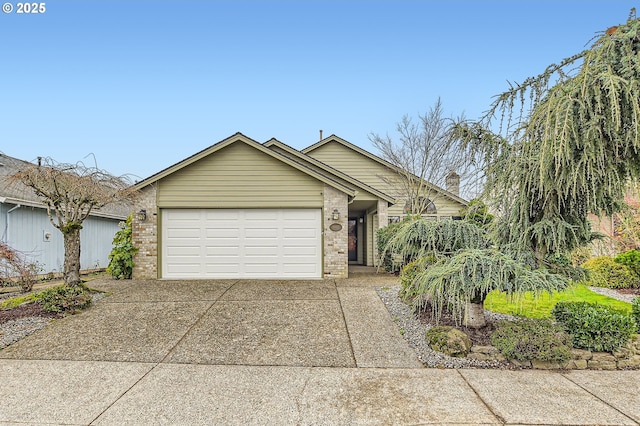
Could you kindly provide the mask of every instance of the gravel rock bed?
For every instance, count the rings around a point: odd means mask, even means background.
[[[43,328],[52,321],[54,318],[42,316],[30,316],[8,321],[0,325],[0,349],[4,348],[37,331]],[[92,303],[95,303],[107,295],[104,293],[94,293],[92,297]]]
[[[622,301],[629,303],[632,303],[634,299],[639,296],[632,294],[627,294],[621,293],[613,289],[596,287],[587,287],[592,291],[599,294],[603,295]]]
[[[45,327],[50,322],[54,319],[51,318],[41,317],[26,317],[12,320],[0,325],[0,349],[4,348],[37,331]]]
[[[381,299],[385,304],[391,316],[399,327],[404,333],[403,335],[411,347],[416,351],[418,358],[426,367],[439,368],[484,368],[501,369],[514,368],[507,363],[496,361],[484,361],[472,359],[451,357],[439,352],[432,350],[425,339],[425,334],[433,325],[422,323],[416,319],[410,307],[401,301],[398,296],[399,286],[393,287],[385,287],[377,288],[376,290]],[[488,319],[508,319],[513,317],[506,315],[485,311]]]

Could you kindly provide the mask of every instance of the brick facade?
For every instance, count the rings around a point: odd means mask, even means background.
[[[348,199],[347,195],[327,185],[324,186],[323,226],[323,252],[324,278],[344,278],[348,277]],[[336,208],[340,215],[340,220],[332,220],[333,210]],[[341,229],[335,232],[329,228],[332,224],[337,224],[341,225]]]
[[[138,248],[138,252],[134,257],[133,279],[154,279],[159,277],[158,270],[158,210],[156,204],[157,185],[153,184],[144,188],[141,192],[140,197],[135,206],[136,213],[142,209],[146,210],[146,220],[141,222],[135,213],[132,225],[133,241],[134,246]]]

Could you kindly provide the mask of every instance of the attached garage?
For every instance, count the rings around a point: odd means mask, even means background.
[[[162,277],[172,279],[217,278],[322,278],[322,262],[321,209],[162,209]]]
[[[134,258],[133,278],[138,279],[297,279],[344,278],[348,276],[348,223],[356,213],[361,218],[375,214],[386,216],[387,207],[394,199],[331,167],[273,139],[263,144],[237,133],[145,179],[133,187],[139,191],[133,223],[133,243],[139,249]]]

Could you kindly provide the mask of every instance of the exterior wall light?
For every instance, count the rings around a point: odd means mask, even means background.
[[[332,220],[337,221],[340,219],[340,214],[338,210],[336,209],[334,209],[332,213]]]
[[[145,209],[142,209],[136,213],[136,216],[139,221],[142,222],[146,221],[147,217],[147,213]]]

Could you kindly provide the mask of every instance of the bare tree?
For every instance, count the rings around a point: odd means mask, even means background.
[[[24,254],[12,248],[5,243],[0,242],[0,285],[9,285],[17,284],[20,288],[22,292],[30,292],[36,281],[38,270],[38,265],[34,262],[30,262]]]
[[[64,280],[67,285],[74,286],[80,284],[80,233],[85,219],[95,210],[113,204],[131,201],[135,193],[131,187],[131,183],[124,177],[116,177],[96,167],[87,167],[81,162],[74,164],[57,163],[49,157],[36,164],[30,164],[14,174],[8,177],[9,185],[23,185],[32,189],[45,205],[49,219],[53,226],[60,230],[63,235],[65,255],[64,260]]]
[[[434,208],[433,201],[443,194],[438,188],[445,188],[447,176],[451,176],[452,172],[458,175],[463,181],[469,174],[469,164],[465,157],[461,155],[456,140],[452,139],[449,130],[449,124],[454,122],[443,116],[442,100],[438,99],[425,115],[419,115],[419,123],[414,122],[409,116],[405,115],[397,125],[398,140],[394,140],[388,135],[383,137],[374,133],[369,134],[369,139],[380,152],[381,157],[393,165],[397,174],[394,178],[381,177],[395,187],[401,188],[401,194],[392,194],[405,198],[407,202],[407,210],[413,213],[428,213]]]

